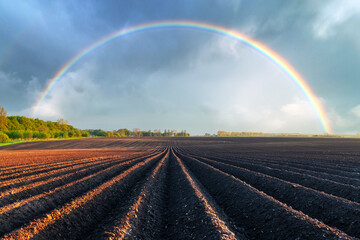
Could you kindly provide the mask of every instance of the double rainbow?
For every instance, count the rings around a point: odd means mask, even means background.
[[[104,37],[85,48],[68,61],[55,75],[48,84],[33,108],[33,112],[32,114],[34,117],[42,102],[48,94],[54,87],[57,82],[73,65],[90,52],[98,48],[112,40],[122,36],[147,30],[167,28],[180,28],[195,29],[210,32],[232,38],[252,48],[270,60],[275,64],[296,83],[311,104],[316,113],[321,124],[326,133],[331,133],[331,129],[329,121],[324,108],[318,98],[306,82],[296,70],[283,58],[278,54],[263,44],[237,31],[212,24],[190,21],[165,21],[161,22],[153,22],[122,29]]]

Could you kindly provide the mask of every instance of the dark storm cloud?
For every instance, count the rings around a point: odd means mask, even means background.
[[[257,24],[262,25],[276,13],[281,14],[282,9],[286,9],[286,4],[274,3],[276,2],[262,4],[255,2],[251,4],[239,1],[230,1],[226,3],[219,1],[170,1],[153,1],[149,2],[139,1],[109,1],[105,4],[98,1],[71,2],[67,1],[30,1],[26,2],[16,1],[7,2],[2,1],[1,19],[2,25],[0,29],[2,36],[1,40],[2,46],[10,46],[3,50],[3,54],[1,69],[6,72],[16,72],[21,78],[28,79],[32,76],[37,76],[42,82],[51,77],[58,68],[81,49],[104,35],[121,28],[144,22],[168,19],[183,19],[203,21],[231,27],[245,25],[246,20],[253,19]],[[137,50],[144,53],[144,47],[151,50],[151,37]],[[175,33],[169,39],[169,44],[176,44],[179,40]],[[173,48],[179,52],[184,53],[187,46],[181,43],[177,44],[185,49]],[[138,48],[129,47],[134,55]],[[161,61],[161,54],[152,62]],[[197,42],[202,44],[203,39]],[[168,55],[163,58],[168,60]],[[174,51],[169,53],[174,55]]]
[[[360,105],[357,90],[360,86],[358,82],[360,58],[360,45],[357,40],[360,36],[354,30],[360,21],[356,17],[357,11],[351,0],[345,0],[347,8],[336,8],[337,0],[332,0],[326,3],[320,0],[292,1],[242,1],[238,0],[222,1],[192,0],[179,1],[143,1],[137,0],[125,1],[0,1],[0,100],[0,104],[6,106],[10,112],[32,107],[37,95],[60,67],[82,49],[98,39],[116,30],[145,22],[169,19],[182,19],[208,22],[242,31],[265,43],[287,59],[296,67],[317,94],[324,99],[327,109],[341,115],[350,114],[354,119],[356,114],[351,115],[352,109]],[[166,68],[169,73],[181,74],[182,69],[189,68],[201,48],[217,37],[210,34],[189,30],[153,30],[153,31],[129,35],[113,41],[86,56],[77,64],[73,66],[72,71],[80,70],[88,61],[102,70],[93,72],[94,81],[100,83],[99,88],[103,86],[118,86],[106,91],[106,87],[101,91],[120,92],[127,95],[139,91],[149,76]],[[339,131],[354,131],[354,127],[339,127]],[[84,89],[76,85],[75,92],[83,94]],[[335,12],[331,21],[326,17],[331,15],[325,11]]]

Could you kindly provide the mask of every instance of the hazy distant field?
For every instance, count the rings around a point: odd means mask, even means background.
[[[32,237],[38,239],[208,239],[350,239],[360,237],[360,139],[284,138],[97,138],[75,140],[25,143],[0,148],[0,235],[5,239],[23,239]]]

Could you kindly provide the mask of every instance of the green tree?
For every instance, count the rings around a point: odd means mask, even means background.
[[[20,131],[9,131],[11,132],[7,132],[7,135],[12,139],[19,139],[23,138],[22,132]]]
[[[69,131],[73,130],[72,127],[73,126],[70,126],[68,121],[61,118],[61,120],[60,118],[57,122],[60,127],[61,131]]]
[[[7,129],[7,127],[8,119],[6,115],[7,115],[7,113],[4,108],[0,106],[0,130],[6,131]]]
[[[161,137],[161,131],[159,129],[155,129],[154,132],[154,134],[153,135],[157,137]]]
[[[24,131],[23,134],[23,138],[32,138],[33,136],[33,132],[31,131]]]
[[[86,131],[82,131],[81,134],[82,137],[89,137],[90,135],[90,133]]]
[[[6,134],[2,132],[0,132],[0,143],[4,143],[9,142],[11,141],[7,134]]]
[[[231,133],[230,132],[222,131],[218,131],[218,134],[216,134],[220,137],[230,137],[231,135]]]
[[[18,123],[17,117],[11,116],[9,117],[8,118],[7,128],[9,131],[14,130],[21,130],[22,128],[22,127],[19,122]]]
[[[138,137],[142,136],[141,130],[138,128],[134,128],[133,131],[134,136],[137,136]]]
[[[42,139],[46,139],[50,137],[50,134],[42,132],[39,132],[38,134],[38,138]]]
[[[78,129],[74,129],[74,133],[73,136],[76,137],[81,137],[81,133]]]

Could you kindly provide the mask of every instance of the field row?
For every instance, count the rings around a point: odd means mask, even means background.
[[[0,182],[0,235],[5,239],[49,239],[53,238],[74,239],[84,238],[91,239],[297,239],[353,239],[360,236],[360,206],[355,196],[344,191],[342,196],[327,192],[337,191],[335,186],[341,185],[356,188],[355,184],[349,184],[321,177],[313,178],[303,181],[305,173],[291,169],[287,170],[275,165],[271,168],[263,162],[248,160],[241,161],[231,158],[201,154],[191,148],[185,148],[175,142],[168,147],[157,147],[144,153],[120,158],[115,156],[86,158],[41,165],[20,166],[20,168],[4,169],[4,175]]]
[[[355,178],[347,178],[341,177],[337,175],[322,175],[321,173],[317,175],[311,175],[307,172],[300,170],[295,170],[283,165],[283,166],[274,165],[263,163],[256,161],[252,161],[245,159],[231,160],[228,158],[219,157],[215,157],[211,156],[206,159],[231,165],[232,166],[249,170],[264,174],[270,176],[287,181],[330,194],[336,196],[355,202],[360,203],[360,191],[359,180]],[[192,156],[198,156],[195,154],[189,154]]]

